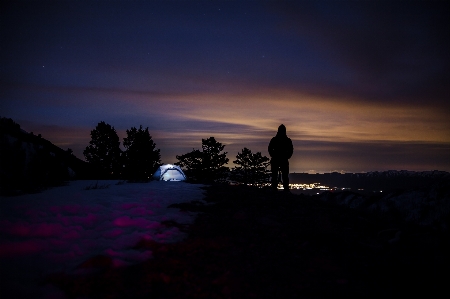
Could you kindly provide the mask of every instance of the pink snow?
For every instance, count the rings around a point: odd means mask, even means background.
[[[115,226],[122,227],[135,226],[143,228],[155,228],[159,226],[159,222],[150,221],[146,219],[142,218],[131,218],[128,216],[121,216],[123,217],[116,218],[113,222]]]
[[[167,207],[172,204],[194,200],[201,200],[203,196],[202,186],[176,182],[153,182],[144,184],[126,184],[116,185],[116,182],[104,183],[110,185],[109,189],[88,190],[84,187],[94,184],[89,181],[74,181],[68,186],[53,188],[37,194],[24,195],[12,198],[5,197],[0,199],[0,263],[6,262],[11,268],[3,271],[15,271],[15,273],[24,273],[23,278],[30,274],[28,269],[34,269],[36,276],[33,281],[22,281],[16,285],[27,284],[39,288],[36,284],[48,274],[67,271],[71,273],[79,265],[93,257],[103,255],[110,258],[112,267],[119,267],[141,262],[153,257],[151,250],[133,249],[140,240],[154,240],[158,242],[175,242],[186,236],[176,228],[162,225],[160,221],[171,220],[181,223],[191,223],[194,219],[195,215]],[[15,269],[25,264],[31,266],[26,269]]]
[[[13,236],[28,237],[44,237],[57,236],[61,234],[63,227],[58,223],[44,223],[32,224],[25,222],[19,222],[15,223],[7,221],[2,221],[1,226],[2,226],[1,231]]]
[[[26,241],[12,242],[5,242],[0,244],[0,258],[7,258],[37,253],[47,248],[44,243],[37,240],[24,240]]]
[[[108,231],[103,234],[103,237],[106,238],[115,238],[122,234],[125,231],[122,229],[114,229],[109,231]]]

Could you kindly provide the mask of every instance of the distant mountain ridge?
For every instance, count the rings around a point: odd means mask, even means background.
[[[90,168],[89,164],[73,155],[70,149],[64,150],[55,145],[41,136],[26,132],[20,128],[20,125],[9,118],[2,117],[0,120],[0,193],[4,195],[9,195],[24,192],[33,192],[47,187],[61,184],[65,181],[72,179],[81,179],[89,177]]]

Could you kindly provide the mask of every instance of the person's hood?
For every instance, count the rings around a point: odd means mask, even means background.
[[[278,128],[277,136],[286,136],[286,128],[282,123]]]

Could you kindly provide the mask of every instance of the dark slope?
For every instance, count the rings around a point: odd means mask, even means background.
[[[58,185],[70,179],[83,179],[88,178],[92,171],[87,163],[79,159],[72,154],[70,150],[64,150],[55,145],[41,136],[26,132],[20,128],[20,125],[7,118],[0,118],[0,193],[3,195],[10,195],[19,194],[22,192],[35,192],[48,187]]]

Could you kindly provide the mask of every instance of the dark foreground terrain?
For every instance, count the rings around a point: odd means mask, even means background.
[[[450,244],[447,231],[415,226],[392,216],[386,217],[381,213],[373,213],[325,202],[314,196],[293,195],[259,189],[233,186],[214,186],[207,189],[206,205],[200,202],[177,204],[174,208],[201,212],[193,225],[188,227],[172,222],[166,222],[166,226],[176,226],[188,233],[188,237],[182,242],[174,244],[161,244],[144,240],[136,244],[136,249],[152,250],[154,258],[136,265],[120,268],[112,268],[110,259],[100,256],[95,257],[80,266],[91,270],[82,275],[68,275],[57,273],[47,278],[46,282],[59,287],[71,298],[294,298],[329,298],[339,296],[361,298],[406,296],[410,295],[436,297],[447,290],[449,262],[448,257]]]

